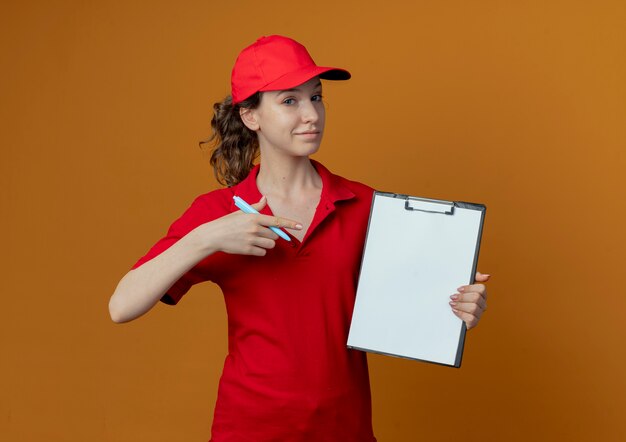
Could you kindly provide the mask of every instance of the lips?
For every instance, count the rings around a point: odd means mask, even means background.
[[[307,142],[317,142],[319,141],[321,137],[321,133],[317,131],[307,131],[305,132],[301,132],[296,134],[297,138],[298,136],[300,140]]]
[[[296,135],[313,135],[321,133],[318,131],[306,131],[302,132],[296,133]]]

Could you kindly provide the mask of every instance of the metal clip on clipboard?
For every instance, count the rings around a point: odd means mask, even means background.
[[[453,215],[454,211],[455,203],[451,201],[439,200],[430,199],[406,196],[402,196],[406,199],[404,209],[412,211],[419,211],[431,213],[439,213],[447,215]]]

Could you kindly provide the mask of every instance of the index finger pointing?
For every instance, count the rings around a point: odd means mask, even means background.
[[[300,230],[304,227],[299,222],[278,216],[260,215],[259,220],[259,224],[268,227],[288,228],[291,229]]]

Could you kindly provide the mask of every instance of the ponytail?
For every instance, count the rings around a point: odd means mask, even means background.
[[[245,126],[240,118],[240,108],[247,108],[254,109],[259,105],[261,93],[257,92],[246,100],[233,105],[231,96],[227,96],[223,101],[214,104],[214,115],[211,121],[212,133],[208,140],[200,142],[201,146],[206,143],[212,143],[213,149],[210,160],[216,178],[219,183],[226,186],[233,186],[246,178],[254,166],[254,160],[259,156],[259,143],[256,133]]]

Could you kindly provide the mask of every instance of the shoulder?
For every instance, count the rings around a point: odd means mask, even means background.
[[[233,191],[229,188],[221,188],[200,195],[196,197],[185,211],[180,217],[178,221],[184,221],[196,225],[213,220],[232,212],[232,199]]]
[[[341,196],[347,193],[351,193],[357,197],[365,197],[363,196],[371,197],[374,191],[374,189],[367,185],[357,181],[346,178],[332,172],[322,164],[316,161],[313,161],[316,168],[322,177],[322,180],[326,182],[330,185],[332,193]]]
[[[220,188],[200,195],[196,197],[192,204],[193,205],[203,206],[207,211],[221,211],[231,207],[233,192],[232,188]]]

